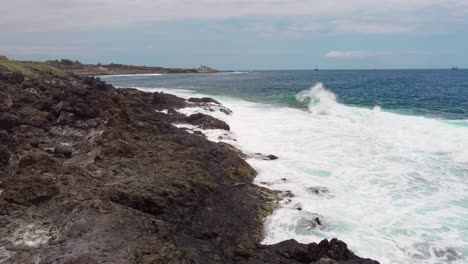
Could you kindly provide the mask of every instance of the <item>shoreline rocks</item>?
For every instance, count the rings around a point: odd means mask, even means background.
[[[178,109],[187,106],[185,99],[161,93],[147,93],[133,89],[117,89],[95,78],[84,78],[72,75],[60,76],[42,73],[33,78],[22,78],[16,74],[0,71],[0,93],[8,95],[8,102],[2,103],[0,118],[0,263],[78,264],[91,263],[284,263],[313,263],[328,258],[335,263],[378,263],[354,255],[342,241],[334,240],[304,245],[292,240],[273,245],[260,245],[263,234],[263,219],[277,207],[281,194],[252,184],[256,171],[239,155],[240,151],[224,143],[215,143],[172,125],[176,114],[156,112],[163,109]],[[217,128],[225,125],[203,115],[192,121],[199,125],[216,123]],[[186,121],[191,117],[178,117]]]

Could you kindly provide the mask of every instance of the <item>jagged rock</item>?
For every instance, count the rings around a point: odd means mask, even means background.
[[[101,90],[105,90],[112,87],[104,82],[102,82],[99,78],[89,77],[85,77],[83,80],[83,82],[89,86],[91,88]]]
[[[152,103],[158,110],[167,109],[177,109],[185,107],[186,104],[185,99],[169,94],[167,94],[160,92],[154,92],[153,95]]]
[[[37,108],[27,106],[21,108],[16,111],[20,123],[23,124],[31,126],[40,127],[44,124],[45,124],[49,115],[49,113],[38,110]]]
[[[8,164],[11,156],[10,152],[4,147],[0,147],[0,166]]]
[[[30,145],[35,148],[39,147],[40,143],[41,143],[39,139],[35,138],[34,138],[30,140]]]
[[[312,243],[307,245],[301,244],[294,240],[289,240],[270,246],[265,246],[261,247],[263,252],[261,255],[262,259],[258,258],[247,263],[312,263],[319,261],[336,261],[331,263],[368,264],[378,264],[378,262],[373,260],[360,258],[356,256],[353,252],[349,250],[344,242],[336,239],[323,240],[319,243]]]
[[[41,151],[30,151],[23,156],[19,159],[18,168],[23,168],[28,167],[36,163],[46,164],[49,165],[53,163],[54,162],[47,153],[45,153]]]
[[[60,145],[55,147],[54,152],[55,154],[62,155],[66,157],[71,157],[73,152],[72,148],[68,146],[62,145]]]
[[[5,113],[0,113],[0,129],[10,129],[14,127],[19,125],[21,123],[18,117],[15,115],[8,113],[3,112]]]
[[[190,115],[187,121],[191,124],[197,126],[198,126],[203,129],[221,129],[229,131],[230,129],[229,125],[222,121],[211,116],[200,113],[196,113],[198,114],[194,114]]]
[[[32,173],[33,174],[27,174],[25,173],[13,178],[9,176],[8,182],[8,186],[3,186],[2,189],[5,188],[2,194],[3,199],[10,203],[24,205],[37,205],[46,202],[51,199],[58,194],[58,190],[55,186],[51,178],[46,177]]]
[[[20,84],[25,80],[24,75],[20,72],[19,71],[9,72],[2,71],[1,73],[0,71],[0,81],[2,81],[8,84],[14,84],[12,85]]]
[[[13,102],[10,95],[7,94],[0,91],[0,111],[7,111],[13,104]]]

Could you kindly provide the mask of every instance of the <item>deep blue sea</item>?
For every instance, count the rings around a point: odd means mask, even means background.
[[[259,173],[255,181],[259,185],[276,190],[291,191],[295,196],[289,201],[283,201],[280,208],[265,220],[265,243],[275,243],[292,238],[305,243],[336,237],[346,241],[352,250],[359,255],[376,259],[383,263],[434,263],[468,264],[468,70],[323,70],[319,71],[247,71],[212,74],[139,75],[129,76],[107,76],[101,78],[119,87],[133,87],[148,91],[162,91],[186,97],[197,96],[209,96],[219,100],[233,111],[232,115],[195,108],[178,110],[186,114],[201,112],[211,114],[228,122],[231,127],[231,132],[212,130],[205,132],[210,140],[230,143],[248,153],[259,152],[278,155],[279,159],[274,161],[251,159],[247,160]],[[317,217],[325,224],[319,228],[309,222]],[[323,190],[319,194],[310,188]],[[186,124],[174,124],[190,128]]]
[[[156,78],[152,76],[141,76],[137,78],[119,77],[107,77],[106,79],[119,86],[155,87],[155,86],[168,88],[187,89],[210,95],[227,95],[256,102],[279,104],[294,107],[300,107],[295,98],[295,94],[310,87],[319,82],[323,83],[332,92],[337,95],[338,102],[348,105],[372,108],[377,105],[386,110],[410,114],[450,119],[468,119],[468,70],[453,71],[449,70],[329,70],[315,71],[305,70],[303,71],[259,71],[211,74],[191,74],[167,75]]]

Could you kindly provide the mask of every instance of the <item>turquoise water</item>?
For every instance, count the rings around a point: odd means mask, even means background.
[[[272,153],[279,157],[277,161],[247,160],[259,173],[256,179],[257,184],[277,190],[291,191],[296,196],[265,220],[265,243],[275,243],[292,238],[305,243],[336,237],[346,241],[357,254],[376,259],[383,263],[467,263],[468,249],[468,71],[428,70],[396,70],[390,71],[260,71],[235,73],[146,76],[104,77],[106,81],[118,86],[135,87],[149,91],[162,90],[184,96],[211,96],[220,100],[235,113],[231,116],[210,112],[229,123],[232,129],[229,135],[238,141],[223,140],[248,152]],[[330,191],[322,196],[310,191],[310,187],[325,187]],[[308,223],[318,215],[325,225],[317,229]],[[208,131],[209,138],[218,142],[216,131]],[[184,114],[203,110],[184,109]]]

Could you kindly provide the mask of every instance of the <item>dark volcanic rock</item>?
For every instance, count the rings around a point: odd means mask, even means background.
[[[68,146],[60,145],[56,147],[55,146],[54,153],[57,154],[62,155],[66,157],[71,157],[73,152],[72,148]]]
[[[153,95],[152,103],[158,110],[167,109],[177,109],[185,107],[185,99],[169,94],[161,93],[156,91]]]
[[[322,259],[327,258],[336,261],[334,263],[349,263],[372,264],[379,263],[376,261],[357,257],[353,252],[349,250],[344,242],[336,239],[329,240],[324,240],[319,243],[312,243],[307,245],[301,244],[294,240],[288,240],[272,246],[264,247],[260,247],[263,249],[262,260],[258,262],[252,261],[248,263],[314,263]]]
[[[255,154],[248,155],[248,157],[253,158],[264,160],[277,160],[278,158],[278,157],[272,154],[267,155],[260,153],[253,153]]]
[[[189,98],[188,101],[194,103],[212,103],[216,104],[221,105],[219,102],[214,99],[206,97],[202,97],[204,98]]]
[[[0,166],[5,165],[9,163],[9,160],[11,156],[11,153],[8,151],[9,150],[3,147],[0,147]]]
[[[267,155],[266,158],[268,158],[270,160],[274,160],[278,159],[278,157],[274,155],[270,154],[271,155]]]
[[[336,240],[307,245],[289,241],[270,246],[260,246],[263,219],[276,207],[279,194],[252,184],[256,172],[240,157],[241,152],[228,144],[211,142],[203,137],[177,128],[171,124],[175,120],[188,121],[203,128],[219,128],[229,130],[229,126],[224,122],[202,114],[185,117],[174,114],[158,113],[154,110],[181,108],[185,106],[185,99],[161,93],[146,93],[133,89],[116,89],[98,79],[43,74],[31,79],[23,79],[16,74],[0,71],[0,96],[8,95],[7,100],[0,101],[0,249],[0,263],[46,264],[97,263],[136,264],[165,263],[308,263],[325,258],[342,263],[376,263],[356,257],[343,242]]]
[[[200,113],[196,113],[198,114],[194,114],[190,115],[187,121],[191,124],[199,127],[203,129],[221,129],[229,131],[230,129],[229,125],[222,121],[211,116]]]
[[[24,75],[20,72],[18,71],[10,72],[4,71],[0,71],[0,81],[3,81],[4,83],[11,84],[21,84],[25,79]]]

